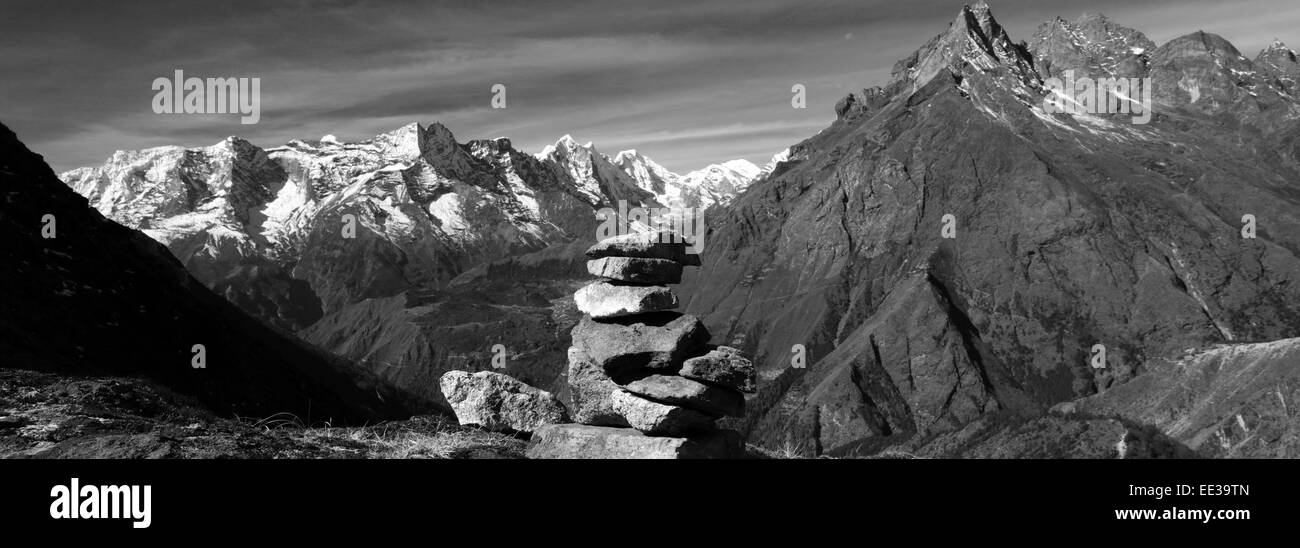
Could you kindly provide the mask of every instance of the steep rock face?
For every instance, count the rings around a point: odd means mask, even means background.
[[[1150,75],[1154,82],[1157,102],[1170,105],[1185,105],[1211,113],[1221,112],[1252,93],[1257,95],[1258,76],[1253,69],[1253,64],[1228,41],[1220,36],[1201,31],[1176,38],[1158,48],[1152,55]]]
[[[263,417],[282,412],[295,413],[302,421],[362,422],[407,412],[384,398],[394,394],[365,371],[271,330],[202,286],[163,246],[143,234],[105,219],[81,197],[62,184],[40,157],[27,150],[7,127],[0,128],[0,222],[7,234],[0,252],[7,267],[0,273],[7,294],[0,307],[0,366],[75,374],[142,376],[192,397],[219,414]],[[203,345],[206,368],[193,368],[194,345]],[[230,193],[238,184],[208,192],[238,202]]]
[[[1295,51],[1290,49],[1280,41],[1275,40],[1269,47],[1261,51],[1254,61],[1257,70],[1271,81],[1272,85],[1293,97],[1300,91],[1300,62]]]
[[[621,199],[631,204],[642,203],[663,206],[655,201],[653,192],[639,186],[637,181],[614,164],[609,158],[598,152],[592,143],[579,144],[570,135],[565,135],[553,145],[548,146],[537,154],[537,158],[547,161],[559,178],[567,177],[575,183],[579,191],[593,203],[604,200],[606,204],[617,204]]]
[[[756,356],[761,383],[744,426],[751,441],[774,447],[792,443],[821,451],[852,447],[861,452],[919,434],[949,432],[994,409],[1032,414],[1132,378],[1146,359],[1216,342],[1294,337],[1300,325],[1297,171],[1277,142],[1242,120],[1230,131],[1198,109],[1167,110],[1146,127],[1092,116],[1047,115],[1032,57],[1008,39],[984,6],[965,9],[951,28],[897,66],[894,81],[879,91],[888,95],[792,148],[792,159],[711,220],[703,270],[684,276],[685,311],[703,318],[716,340]],[[1269,228],[1256,239],[1241,238],[1243,214],[1269,219]],[[1100,343],[1108,349],[1105,369],[1089,367],[1090,349]],[[791,367],[800,351],[809,367]]]
[[[635,180],[639,187],[656,195],[667,195],[670,189],[678,185],[680,176],[670,171],[634,149],[617,152],[612,162]]]
[[[1120,25],[1099,14],[1087,14],[1071,23],[1059,17],[1040,26],[1028,43],[1028,48],[1033,54],[1039,74],[1044,78],[1055,77],[1064,79],[1066,70],[1073,70],[1077,78],[1126,77],[1145,77],[1150,57],[1157,45],[1139,31]]]
[[[947,31],[935,37],[910,56],[896,63],[892,71],[891,87],[902,85],[915,91],[926,85],[935,77],[959,67],[968,67],[980,71],[989,71],[999,69],[1010,76],[1032,85],[1038,79],[1033,67],[1033,60],[1021,45],[1013,43],[1006,32],[996,20],[987,4],[981,1],[974,5],[963,7]]]
[[[294,185],[284,170],[261,149],[241,139],[231,138],[207,148],[160,147],[141,151],[119,151],[100,167],[76,169],[61,176],[77,193],[87,197],[95,208],[122,225],[139,229],[166,246],[201,282],[231,299],[235,303],[280,327],[292,328],[308,324],[320,317],[320,304],[306,284],[291,277],[283,267],[265,258],[271,254],[273,243],[262,232],[263,224],[274,222],[268,215],[268,205],[282,192],[291,193]]]
[[[1115,387],[1100,394],[1062,405],[1059,409],[1072,413],[1095,416],[1116,416],[1157,427],[1170,437],[1184,444],[1204,457],[1255,458],[1295,458],[1300,455],[1300,428],[1293,410],[1300,392],[1300,339],[1288,339],[1264,343],[1219,346],[1203,350],[1196,350],[1175,358],[1154,360],[1143,374],[1123,385]]]

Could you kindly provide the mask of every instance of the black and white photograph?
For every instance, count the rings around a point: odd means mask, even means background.
[[[1078,490],[1083,523],[1205,531],[1276,519],[1296,508],[1265,498],[1300,488],[1286,462],[1300,457],[1300,58],[1300,4],[1292,0],[841,0],[161,1],[0,0],[0,458],[0,475],[33,483],[2,494],[15,527],[87,530],[84,523],[125,535],[182,523],[174,510],[201,489],[178,487],[178,477],[253,487],[334,475],[373,496],[427,488],[448,500],[496,489],[562,493],[570,480],[621,493],[674,491],[673,500],[730,506],[749,498],[727,490],[738,484],[782,484],[827,501],[857,491],[870,506],[930,485],[967,493],[998,477],[1010,508],[1047,512],[1016,489]],[[241,495],[310,511],[350,498],[339,496]],[[633,460],[730,461],[657,467]],[[621,505],[620,496],[592,496],[577,505]],[[716,473],[750,478],[706,488]]]

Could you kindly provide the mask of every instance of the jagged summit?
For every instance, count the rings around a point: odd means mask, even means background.
[[[566,134],[561,137],[553,144],[546,146],[539,152],[535,156],[540,159],[554,156],[559,151],[565,154],[571,154],[580,149],[585,149],[594,152],[594,144],[589,140],[585,145],[581,144],[569,134]]]
[[[962,8],[947,31],[935,37],[911,55],[895,64],[891,74],[890,90],[906,86],[913,92],[925,86],[936,76],[946,71],[956,75],[971,70],[982,72],[1003,69],[1012,77],[1028,87],[1038,87],[1038,75],[1034,72],[1032,59],[1024,49],[1012,41],[1004,29],[997,21],[988,5],[982,1]]]
[[[1086,14],[1072,22],[1059,17],[1040,26],[1028,42],[1028,48],[1032,52],[1037,70],[1043,78],[1059,77],[1071,69],[1078,77],[1133,76],[1144,71],[1148,54],[1157,46],[1141,32],[1116,23],[1102,14]]]
[[[1290,49],[1280,40],[1275,39],[1269,47],[1260,52],[1254,61],[1257,70],[1277,88],[1283,93],[1295,98],[1300,92],[1300,61],[1295,50]]]
[[[761,358],[761,408],[747,417],[749,442],[772,447],[803,446],[809,454],[873,454],[902,440],[907,451],[952,431],[949,441],[983,436],[1005,410],[1029,413],[1120,385],[1142,372],[1144,360],[1223,343],[1297,336],[1299,258],[1295,223],[1296,125],[1267,125],[1294,112],[1294,103],[1268,102],[1267,88],[1255,86],[1249,61],[1229,57],[1234,49],[1205,33],[1157,47],[1140,34],[1101,17],[1047,23],[1033,46],[1014,45],[985,6],[965,8],[950,27],[897,66],[893,83],[847,99],[833,125],[791,148],[793,158],[712,218],[701,274],[684,281],[683,302],[716,333],[730,333],[727,343]],[[1047,113],[1043,90],[1032,87],[1040,68],[1050,76],[1067,69],[1126,73],[1155,80],[1155,115],[1145,123],[1093,113]],[[1244,212],[1288,225],[1256,240],[1242,240],[1241,221]],[[798,343],[820,358],[803,372],[789,368],[790,348]],[[1088,352],[1100,340],[1110,351],[1105,369],[1088,367]],[[1161,89],[1185,94],[1160,103]],[[956,237],[943,236],[944,222],[955,223]]]
[[[1273,42],[1260,53],[1261,56],[1278,55],[1289,57],[1293,60],[1297,57],[1297,52],[1289,47],[1281,40],[1277,38],[1274,38]]]

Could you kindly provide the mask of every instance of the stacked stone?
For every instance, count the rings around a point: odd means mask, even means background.
[[[576,305],[585,315],[573,331],[573,345],[568,354],[569,415],[578,425],[549,425],[535,432],[528,456],[535,458],[637,458],[736,457],[743,453],[738,434],[717,430],[716,421],[723,416],[744,416],[744,393],[755,391],[755,369],[735,348],[707,346],[711,335],[697,317],[674,312],[681,302],[668,285],[680,283],[683,267],[700,265],[698,255],[689,254],[687,241],[674,232],[636,233],[605,240],[587,250],[589,272],[602,278],[575,293]]]

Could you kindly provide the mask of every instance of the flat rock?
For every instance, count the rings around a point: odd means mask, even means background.
[[[696,410],[713,415],[725,415],[739,417],[744,415],[744,398],[740,393],[733,390],[703,383],[680,376],[654,375],[629,383],[623,388],[632,393],[659,402]]]
[[[695,410],[656,402],[641,397],[624,390],[617,390],[611,396],[614,409],[625,418],[632,427],[651,435],[677,436],[685,434],[708,431],[713,428],[715,417]]]
[[[614,280],[636,283],[653,284],[673,284],[680,283],[683,269],[682,263],[666,259],[627,257],[604,257],[587,261],[587,269],[590,274]]]
[[[579,310],[597,319],[611,318],[670,310],[677,307],[679,303],[678,298],[668,287],[660,286],[620,285],[599,280],[580,289],[575,294],[575,302]]]
[[[609,377],[620,385],[653,374],[671,374],[679,370],[683,360],[694,353],[709,341],[710,335],[702,322],[694,316],[665,312],[599,322],[585,316],[572,331],[573,345],[582,349],[592,361],[601,366]]]
[[[471,374],[465,371],[449,371],[441,377],[440,387],[461,425],[475,425],[496,431],[529,433],[546,424],[564,422],[566,418],[564,408],[558,399],[549,392],[535,388],[506,375],[489,371],[483,371]]]
[[[756,380],[756,370],[751,361],[742,356],[738,349],[724,346],[720,346],[704,355],[685,360],[679,375],[747,393],[754,393],[757,387]]]
[[[572,347],[568,351],[568,366],[567,383],[569,387],[570,411],[571,417],[575,422],[587,425],[628,427],[627,421],[614,410],[611,397],[612,393],[619,390],[619,386],[609,378],[601,367],[592,361],[580,348]]]
[[[741,458],[744,454],[740,435],[731,431],[717,431],[690,437],[661,437],[649,436],[634,429],[605,427],[574,424],[553,424],[541,427],[533,434],[526,452],[527,458],[534,459],[702,459]]]
[[[629,257],[663,259],[674,261],[689,266],[700,266],[699,255],[689,253],[687,240],[678,232],[666,230],[635,233],[604,239],[589,248],[586,252],[588,259],[597,259],[605,257]]]

